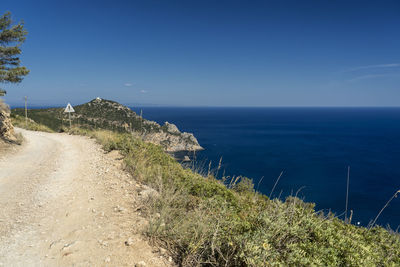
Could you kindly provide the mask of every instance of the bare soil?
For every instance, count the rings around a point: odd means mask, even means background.
[[[130,175],[123,171],[121,158],[117,151],[106,154],[95,141],[85,137],[29,131],[17,129],[24,136],[25,140],[22,146],[0,148],[0,211],[0,266],[172,266],[171,259],[157,248],[151,247],[140,233],[147,222],[140,214],[140,192],[147,189],[135,181]]]

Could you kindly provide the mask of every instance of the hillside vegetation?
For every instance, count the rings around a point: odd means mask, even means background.
[[[154,143],[163,146],[164,150],[171,152],[186,151],[194,151],[203,149],[199,144],[196,138],[190,133],[180,132],[176,126],[167,122],[162,126],[155,122],[147,120],[138,115],[129,108],[114,101],[97,98],[87,103],[80,105],[74,107],[75,112],[71,114],[71,121],[72,125],[87,129],[104,129],[119,132],[132,133],[141,137],[145,141]],[[68,114],[64,112],[64,108],[48,108],[44,109],[30,109],[28,112],[28,117],[56,132],[64,131],[70,124]],[[11,116],[15,118],[18,116],[25,117],[25,111],[21,108],[17,108],[12,110]]]
[[[50,132],[54,132],[53,130],[46,126],[42,124],[37,123],[33,120],[31,119],[27,119],[26,121],[25,117],[23,117],[19,115],[14,115],[10,117],[12,118],[11,119],[13,126],[30,130],[35,131]]]
[[[71,133],[87,135],[97,139],[107,152],[118,148],[124,156],[126,170],[132,173],[134,177],[154,188],[156,192],[149,201],[143,204],[142,211],[151,221],[146,233],[151,240],[171,252],[178,263],[184,266],[364,266],[400,266],[400,237],[377,225],[371,228],[359,227],[345,223],[333,215],[315,211],[313,203],[306,203],[293,195],[285,200],[271,199],[255,191],[251,179],[242,176],[234,181],[227,179],[216,179],[213,175],[203,176],[183,167],[158,146],[144,142],[128,134],[105,131],[92,131],[76,128]]]
[[[83,128],[94,129],[96,128],[107,129],[120,132],[125,132],[131,129],[140,131],[144,120],[139,116],[128,108],[121,106],[117,103],[112,101],[106,100],[99,101],[93,100],[93,101],[80,105],[74,107],[75,112],[71,114],[72,124],[77,125]],[[68,114],[64,112],[64,108],[46,108],[42,109],[30,109],[28,113],[30,118],[39,123],[45,125],[56,132],[63,131],[65,127],[69,127],[69,121]],[[12,110],[12,116],[17,115],[24,116],[25,112],[23,108],[16,108]]]

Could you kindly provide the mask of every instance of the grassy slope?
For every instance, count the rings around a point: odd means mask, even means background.
[[[205,177],[184,168],[157,146],[145,143],[129,135],[102,131],[92,132],[75,128],[74,133],[92,136],[98,140],[106,150],[120,149],[125,157],[126,168],[138,179],[156,189],[160,193],[142,207],[151,221],[147,231],[148,236],[154,241],[170,250],[176,261],[185,266],[207,265],[224,266],[400,266],[400,237],[378,226],[369,229],[347,224],[331,215],[325,215],[314,211],[312,203],[306,203],[295,197],[290,197],[283,201],[276,199],[270,200],[265,196],[255,192],[250,179],[242,178],[237,182],[228,184],[216,179],[212,176]]]
[[[156,189],[158,193],[143,205],[142,209],[145,215],[149,217],[150,223],[146,233],[150,239],[169,250],[176,261],[184,266],[345,266],[400,266],[400,237],[378,226],[369,229],[347,224],[331,215],[325,215],[314,211],[312,203],[306,203],[295,197],[290,197],[283,201],[276,199],[271,200],[254,191],[252,180],[244,177],[235,182],[217,180],[212,175],[205,177],[184,168],[158,146],[143,142],[129,134],[106,131],[95,131],[79,128],[73,128],[70,133],[91,136],[101,143],[107,152],[118,148],[124,156],[125,168],[138,179]]]
[[[47,109],[33,109],[28,111],[29,118],[38,124],[49,129],[54,132],[58,132],[62,128],[64,123],[66,126],[67,120],[66,122],[65,118],[63,122],[63,116],[62,109],[56,108],[51,108]],[[25,115],[25,112],[23,108],[12,109],[11,117],[17,123],[22,122],[20,123],[25,123],[24,119]]]
[[[50,132],[54,132],[53,130],[46,126],[42,124],[36,123],[35,121],[28,119],[27,121],[24,119],[26,118],[19,115],[15,115],[15,113],[11,118],[13,126],[23,128],[30,130],[37,131]]]
[[[93,100],[91,102],[80,105],[74,107],[75,113],[71,113],[72,124],[76,126],[78,125],[83,128],[95,129],[96,128],[105,129],[122,132],[127,132],[127,128],[137,131],[156,132],[163,130],[163,128],[157,125],[149,125],[145,123],[143,119],[134,112],[129,109],[121,109],[119,104],[116,102],[108,100],[102,100],[100,103]],[[36,122],[44,125],[56,132],[63,131],[65,126],[69,126],[68,114],[64,113],[64,108],[46,108],[44,109],[32,109],[28,110],[28,116]],[[25,116],[25,112],[23,108],[14,108],[12,112],[11,116]]]

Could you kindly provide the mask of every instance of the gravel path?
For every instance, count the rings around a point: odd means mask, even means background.
[[[121,157],[116,151],[106,154],[99,145],[89,138],[64,134],[53,134],[17,129],[23,134],[25,141],[22,147],[0,155],[0,266],[171,266],[170,258],[148,244],[139,233],[147,223],[134,208],[140,205],[140,192],[146,189],[121,169]]]

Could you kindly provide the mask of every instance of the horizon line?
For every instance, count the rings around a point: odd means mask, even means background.
[[[236,106],[232,105],[226,106],[204,105],[195,105],[191,106],[183,105],[174,105],[140,104],[131,104],[119,103],[122,105],[126,106],[130,108],[142,107],[151,108],[400,108],[400,106],[371,106],[373,105],[367,106],[366,105],[360,106],[311,106],[313,105],[306,106],[298,105],[288,106],[290,105],[284,106]],[[62,108],[66,106],[66,104],[58,104],[54,105],[42,104],[28,104],[28,110],[29,107],[37,109],[38,108]],[[11,109],[16,108],[24,108],[24,105],[22,104],[15,105],[7,103]],[[73,105],[74,106],[85,104],[85,103]]]

